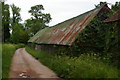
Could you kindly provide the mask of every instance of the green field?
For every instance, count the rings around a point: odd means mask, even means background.
[[[71,57],[71,58],[67,56],[56,56],[52,54],[44,52],[45,51],[36,51],[33,49],[31,49],[27,47],[26,50],[33,56],[40,61],[45,65],[49,67],[51,69],[58,74],[59,77],[66,78],[118,78],[119,76],[118,68],[117,70],[116,68],[111,66],[104,63],[94,56],[93,56],[86,54],[82,55],[79,57],[73,57],[75,58]]]

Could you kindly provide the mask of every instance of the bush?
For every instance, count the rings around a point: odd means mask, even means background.
[[[25,44],[20,43],[16,45],[15,44],[16,49],[25,47]]]

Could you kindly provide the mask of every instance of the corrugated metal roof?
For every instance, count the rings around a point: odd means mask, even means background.
[[[106,7],[107,6],[103,5],[99,7],[85,13],[78,16],[65,21],[56,25],[52,27],[46,28],[42,30],[41,30],[34,35],[28,42],[31,42],[39,44],[51,44],[66,45],[72,45],[72,44],[74,41],[79,32],[86,27],[93,18],[98,14],[101,9]]]
[[[105,20],[103,21],[106,22],[111,22],[120,20],[120,10],[117,11],[117,12]]]

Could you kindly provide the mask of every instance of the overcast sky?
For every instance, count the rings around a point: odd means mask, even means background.
[[[21,16],[23,21],[31,17],[29,13],[28,14],[28,10],[30,10],[31,6],[38,5],[38,4],[42,4],[44,6],[45,10],[44,12],[46,13],[50,13],[52,18],[52,21],[48,24],[51,26],[66,20],[70,18],[74,17],[83,13],[90,10],[95,8],[94,4],[95,6],[95,4],[99,4],[100,1],[105,1],[109,3],[115,4],[116,1],[120,1],[120,0],[7,0],[6,3],[11,5],[12,4],[14,3],[17,6],[21,8]]]

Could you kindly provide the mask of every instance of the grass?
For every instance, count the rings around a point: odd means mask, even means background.
[[[23,44],[3,44],[2,47],[2,78],[8,78],[11,64],[12,58],[15,51],[17,49],[21,47],[25,47],[24,46]]]
[[[2,77],[2,53],[1,55],[2,51],[2,44],[0,42],[0,80]]]
[[[26,50],[33,56],[45,65],[49,67],[51,69],[58,74],[59,77],[66,78],[116,78],[120,77],[118,75],[119,73],[117,69],[109,65],[102,63],[100,60],[93,56],[87,55],[81,55],[80,57],[76,57],[72,58],[74,57],[62,56],[56,56],[52,54],[44,52],[45,51],[36,51],[33,49],[29,49],[31,48],[26,47]]]

